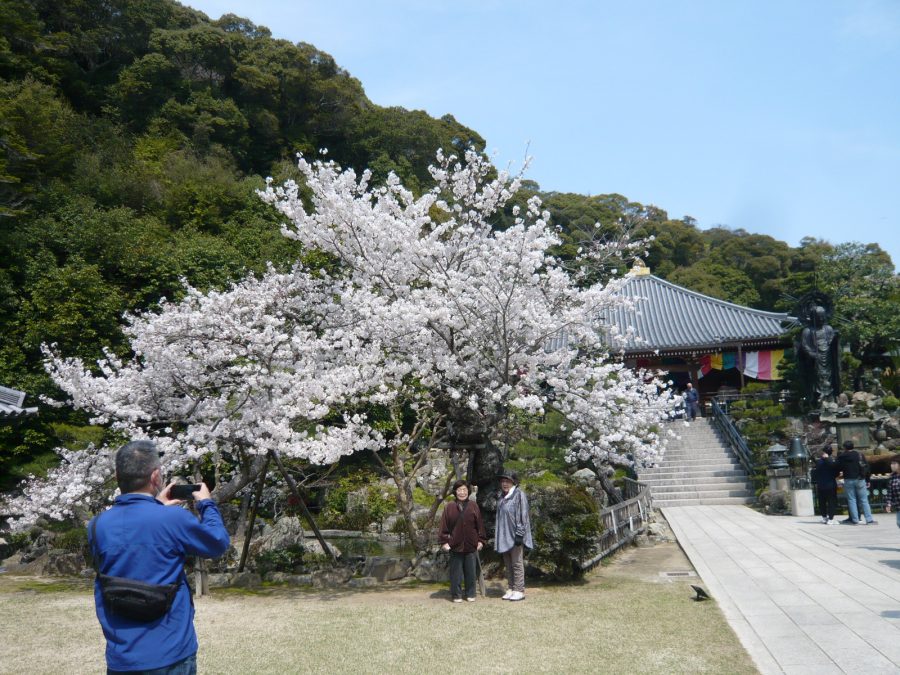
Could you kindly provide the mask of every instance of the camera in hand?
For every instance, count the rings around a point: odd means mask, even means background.
[[[180,484],[178,485],[174,485],[170,488],[169,495],[169,499],[179,499],[184,500],[193,498],[193,493],[200,489],[200,484]]]

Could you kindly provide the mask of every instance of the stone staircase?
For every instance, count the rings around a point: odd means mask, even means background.
[[[729,447],[719,437],[708,418],[700,418],[686,426],[681,421],[673,423],[673,429],[681,438],[670,440],[663,460],[659,466],[639,471],[639,480],[651,485],[651,492],[654,508],[688,505],[746,504],[755,501],[754,491],[745,471]]]

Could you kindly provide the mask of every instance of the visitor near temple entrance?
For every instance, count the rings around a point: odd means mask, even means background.
[[[699,399],[699,394],[693,387],[692,383],[688,381],[684,394],[684,398],[686,409],[686,414],[689,419],[693,421],[696,417],[700,416]]]
[[[827,446],[821,450],[821,455],[815,466],[815,481],[818,503],[821,517],[824,524],[836,524],[835,517],[837,502],[837,484],[836,480],[838,469],[834,459],[831,455],[831,448]]]
[[[853,441],[848,440],[843,442],[843,451],[837,457],[838,467],[844,481],[844,490],[848,504],[849,517],[841,522],[842,524],[855,525],[860,524],[860,515],[864,516],[866,525],[877,524],[872,515],[868,497],[868,485],[869,471],[868,464],[865,459],[855,448]]]

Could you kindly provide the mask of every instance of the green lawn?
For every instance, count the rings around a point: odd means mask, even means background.
[[[432,673],[453,671],[473,673],[531,672],[574,673],[757,673],[714,602],[693,603],[688,582],[654,583],[618,574],[614,564],[590,575],[586,584],[532,587],[525,602],[507,603],[497,597],[479,598],[476,603],[450,604],[446,587],[433,585],[358,591],[308,591],[269,588],[259,593],[219,591],[197,601],[197,627],[200,639],[199,670],[203,673]],[[103,642],[87,584],[50,583],[0,576],[0,673],[104,673]],[[499,596],[500,586],[495,581],[489,592]]]

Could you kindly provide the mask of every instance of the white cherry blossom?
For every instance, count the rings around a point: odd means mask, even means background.
[[[616,333],[598,323],[601,311],[623,301],[617,294],[623,278],[583,288],[547,250],[559,241],[537,196],[512,211],[512,224],[502,230],[492,225],[519,187],[520,178],[495,169],[479,154],[469,151],[462,159],[439,152],[432,173],[436,186],[417,198],[392,174],[383,186],[371,186],[371,173],[342,170],[334,161],[298,162],[305,184],[269,185],[259,196],[286,216],[283,234],[335,257],[336,272],[300,268],[248,278],[227,290],[204,293],[190,288],[181,302],[162,302],[150,312],[125,318],[133,358],[123,361],[111,355],[91,366],[47,348],[47,369],[73,405],[127,438],[150,437],[158,442],[170,471],[207,457],[241,467],[274,449],[286,457],[326,465],[354,452],[400,447],[414,439],[380,427],[368,415],[379,408],[406,406],[439,425],[455,412],[477,417],[488,430],[501,423],[511,407],[531,416],[555,409],[564,414],[572,436],[571,461],[655,463],[666,444],[660,426],[674,404],[663,383],[649,373],[628,370],[616,355]],[[42,481],[33,480],[9,506],[23,527],[40,515],[60,518],[108,498],[111,491],[109,447],[64,454],[64,464]],[[602,264],[633,244],[624,241],[586,247],[584,259]]]

